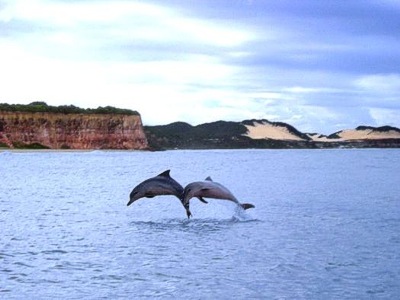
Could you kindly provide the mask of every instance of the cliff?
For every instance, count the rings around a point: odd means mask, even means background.
[[[26,112],[4,111],[0,111],[0,143],[11,148],[30,147],[35,147],[55,149],[147,149],[148,145],[146,137],[144,133],[140,115],[114,114],[57,113],[49,112]]]
[[[291,148],[400,148],[400,129],[388,126],[377,127],[365,126],[360,126],[354,129],[343,130],[327,136],[316,133],[302,133],[292,126],[282,122],[271,122],[267,120],[245,120],[241,122],[233,122],[219,121],[193,126],[187,123],[179,122],[158,126],[143,126],[140,114],[134,111],[109,107],[100,107],[96,109],[84,109],[73,106],[49,106],[43,102],[34,102],[28,105],[20,105],[0,104],[0,147],[19,148],[81,149],[150,149],[154,150],[173,149],[236,149],[257,148],[261,149],[276,148],[282,149]]]

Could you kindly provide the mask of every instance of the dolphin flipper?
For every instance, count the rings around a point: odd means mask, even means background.
[[[250,208],[254,208],[256,207],[252,204],[248,203],[244,203],[239,205],[245,210],[246,210]]]
[[[205,201],[203,197],[197,197],[200,201],[206,204],[208,204],[208,202],[206,200]]]

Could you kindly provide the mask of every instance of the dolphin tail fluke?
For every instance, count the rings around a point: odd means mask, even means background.
[[[246,210],[250,208],[254,208],[255,206],[253,204],[247,203],[242,203],[244,204],[240,204],[243,209]]]

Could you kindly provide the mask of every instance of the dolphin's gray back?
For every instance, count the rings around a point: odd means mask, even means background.
[[[192,215],[189,207],[189,203],[184,204],[183,201],[184,188],[176,181],[170,176],[170,170],[167,170],[154,177],[147,179],[140,183],[134,188],[130,194],[130,199],[126,206],[128,206],[137,200],[143,198],[152,198],[156,196],[165,195],[172,195],[176,196],[184,207],[188,218]],[[202,198],[201,201],[205,202]]]
[[[196,191],[193,196],[194,197],[200,197],[220,199],[230,200],[236,203],[240,203],[239,202],[233,194],[226,187],[219,183],[207,180],[206,181],[202,181],[196,182],[191,183],[186,186],[185,190],[192,190]]]
[[[174,178],[168,177],[170,178],[160,178],[160,182],[162,186],[165,186],[165,188],[169,187],[173,192],[174,190],[174,196],[175,194],[178,198],[182,197],[184,189],[178,182],[173,179]]]
[[[140,188],[144,190],[148,193],[156,196],[157,195],[174,195],[178,197],[180,199],[183,193],[183,188],[180,184],[170,177],[157,176],[152,178],[148,179],[143,182],[142,183]]]

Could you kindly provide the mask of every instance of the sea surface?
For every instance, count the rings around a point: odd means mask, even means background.
[[[400,299],[400,149],[336,150],[233,150],[149,152],[131,151],[52,152],[46,151],[26,152],[0,151],[0,299]],[[194,198],[191,202],[192,219],[188,220],[180,201],[171,195],[139,200],[128,207],[129,194],[135,185],[166,170],[171,169],[171,176],[183,185],[210,177],[229,188],[241,202],[253,203],[256,208],[242,211],[233,202],[210,199],[206,205]]]

